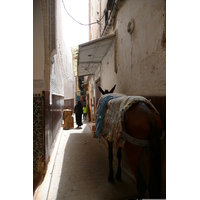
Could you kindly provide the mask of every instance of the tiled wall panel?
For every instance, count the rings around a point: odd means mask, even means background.
[[[37,173],[38,167],[39,162],[38,164],[39,159],[43,161],[44,161],[44,137],[43,118],[44,120],[43,111],[43,101],[42,96],[39,95],[41,94],[37,94],[33,96],[33,174]]]
[[[61,127],[62,123],[62,116],[64,105],[64,97],[62,96],[56,95],[52,95],[52,104],[50,104],[49,96],[50,92],[49,91],[45,91],[44,90],[43,95],[38,94],[34,95],[33,100],[33,173],[35,174],[38,170],[42,170],[45,169],[45,165],[48,163],[50,154],[50,150],[55,138],[56,138],[56,135]],[[43,169],[38,169],[38,163],[40,167],[44,166],[43,167]],[[42,161],[42,165],[37,161]]]

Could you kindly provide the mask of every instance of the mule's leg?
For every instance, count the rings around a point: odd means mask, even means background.
[[[118,165],[116,177],[116,180],[120,181],[121,179],[121,147],[118,147],[117,155],[118,161]]]
[[[108,153],[109,157],[108,155],[109,161],[109,173],[108,180],[109,182],[113,182],[114,180],[113,171],[114,173],[113,168],[113,143],[108,141]]]
[[[144,198],[145,193],[147,189],[147,186],[143,176],[141,172],[141,170],[139,166],[138,173],[137,187],[138,193],[138,198]]]
[[[161,150],[158,125],[155,123],[151,123],[150,130],[151,134],[150,135],[150,177],[148,189],[150,198],[161,198],[161,186],[162,182],[161,175]]]

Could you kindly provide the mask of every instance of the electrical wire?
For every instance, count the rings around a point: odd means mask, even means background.
[[[95,22],[88,24],[84,24],[79,22],[71,16],[67,10],[63,1],[64,0],[62,0],[63,6],[67,14],[76,22],[81,25],[88,26],[95,24],[97,24],[98,23],[98,25],[103,18],[105,14],[104,12],[103,16],[101,17],[102,18],[96,21],[98,22]]]

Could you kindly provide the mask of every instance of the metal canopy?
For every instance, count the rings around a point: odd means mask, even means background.
[[[78,76],[86,76],[94,74],[97,69],[97,68],[101,66],[101,62],[108,51],[115,37],[115,34],[111,34],[111,35],[104,37],[99,38],[80,45],[79,46],[78,61],[78,65],[77,70]]]

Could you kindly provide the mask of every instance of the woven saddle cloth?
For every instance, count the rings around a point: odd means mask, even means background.
[[[114,98],[108,101],[106,108],[105,115],[103,121],[103,126],[100,135],[107,138],[110,142],[114,142],[116,144],[121,147],[124,147],[125,142],[128,138],[124,137],[125,132],[124,123],[123,124],[125,112],[134,104],[139,102],[143,102],[147,105],[151,107],[155,110],[155,112],[159,114],[158,112],[151,102],[145,98],[141,96],[127,96],[122,94],[116,93],[112,93],[114,94],[107,94],[100,97],[97,107],[97,113],[96,113],[98,116],[98,112],[100,105],[104,98],[105,98],[109,95],[111,95],[116,98]]]

